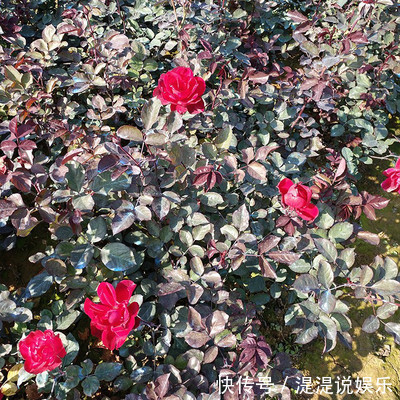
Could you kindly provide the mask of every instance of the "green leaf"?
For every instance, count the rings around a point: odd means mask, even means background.
[[[209,192],[201,195],[200,198],[201,203],[211,207],[213,207],[217,205],[222,204],[224,201],[223,197],[218,193],[214,192]]]
[[[49,379],[49,374],[47,370],[36,375],[36,379],[35,380],[38,387],[39,388],[43,388],[47,383]]]
[[[339,330],[342,332],[346,332],[351,329],[352,325],[350,319],[345,315],[338,312],[334,312],[331,314],[331,318],[336,321],[339,326]],[[336,304],[335,311],[336,311],[338,307],[339,302],[338,300]]]
[[[142,142],[143,140],[143,135],[142,133],[137,127],[129,125],[124,125],[119,128],[116,133],[117,136],[123,139],[138,142]]]
[[[396,344],[400,344],[400,325],[399,323],[389,322],[385,324],[385,331],[393,335]]]
[[[144,69],[147,71],[156,71],[158,68],[158,64],[156,60],[152,59],[146,59],[144,62]]]
[[[315,244],[320,253],[330,262],[335,262],[337,257],[337,251],[335,245],[330,241],[326,239],[322,238],[318,238],[314,239]]]
[[[250,301],[257,305],[264,305],[268,303],[271,299],[271,297],[266,293],[257,293],[255,294],[250,296]]]
[[[76,162],[70,162],[65,165],[68,167],[68,171],[65,176],[69,186],[71,190],[76,191],[74,192],[79,192],[82,190],[84,179],[85,181],[85,171],[82,165]]]
[[[46,260],[44,267],[49,274],[53,276],[58,276],[62,277],[66,275],[67,271],[67,268],[65,262],[57,258],[51,258]]]
[[[182,243],[189,247],[193,244],[194,241],[192,236],[191,233],[186,230],[181,230],[179,233],[179,237]]]
[[[384,266],[385,273],[384,278],[387,279],[394,279],[397,277],[398,273],[398,269],[397,265],[395,261],[389,257],[385,257]]]
[[[242,9],[238,8],[233,12],[232,17],[235,19],[240,19],[244,17],[247,17],[247,12]]]
[[[176,143],[172,143],[167,146],[167,150],[173,164],[177,166],[182,163],[186,167],[190,167],[195,163],[196,159],[196,151],[187,145],[184,145]]]
[[[152,368],[148,366],[143,366],[145,367],[138,368],[133,371],[130,376],[133,382],[136,383],[143,383],[147,382],[152,379],[153,374],[153,370]]]
[[[233,213],[232,218],[233,225],[241,232],[245,231],[248,228],[250,216],[245,204],[243,204]]]
[[[319,285],[317,279],[313,276],[309,274],[303,274],[305,275],[300,275],[296,280],[293,285],[293,288],[299,291],[306,293],[319,288]]]
[[[335,321],[330,318],[326,316],[322,315],[321,315],[318,322],[322,329],[326,339],[326,344],[324,349],[324,353],[327,352],[331,351],[336,345],[337,335],[337,327]]]
[[[266,289],[266,285],[265,280],[262,276],[258,275],[254,277],[248,279],[247,284],[248,289],[250,292],[251,293],[262,292]]]
[[[136,58],[140,60],[144,60],[148,55],[148,52],[145,47],[141,42],[137,40],[133,40],[131,44],[131,47],[134,52],[134,58]]]
[[[350,268],[354,265],[355,259],[355,249],[353,248],[348,248],[341,251],[338,258],[337,257],[337,262],[341,268],[349,269]]]
[[[24,298],[27,299],[40,296],[47,292],[53,284],[53,277],[46,272],[42,272],[31,279],[28,284],[25,290],[24,294]]]
[[[152,205],[152,209],[159,219],[162,220],[167,216],[170,210],[171,204],[171,203],[166,197],[162,196],[163,197],[158,197],[153,201]]]
[[[156,313],[156,306],[154,302],[146,302],[141,305],[141,306],[139,310],[139,314],[138,315],[140,319],[146,322],[150,322],[155,317]]]
[[[58,331],[59,330],[64,330],[69,328],[75,321],[81,313],[76,310],[72,310],[74,311],[67,311],[57,317],[56,322]]]
[[[318,276],[318,280],[326,289],[330,288],[332,284],[334,279],[334,275],[331,267],[329,263],[321,259],[320,264],[319,262]]]
[[[179,130],[182,127],[183,123],[182,116],[178,112],[174,111],[168,115],[167,120],[167,129],[170,134],[172,134]]]
[[[282,121],[278,120],[274,120],[270,122],[270,125],[272,129],[278,132],[282,132],[284,129],[284,123]]]
[[[92,190],[101,194],[108,195],[112,191],[120,191],[126,189],[130,186],[130,180],[127,174],[123,174],[117,178],[113,180],[111,171],[105,171],[94,178],[92,185]]]
[[[374,275],[373,269],[366,265],[362,265],[364,266],[361,266],[361,271],[359,281],[361,285],[367,285],[372,279]]]
[[[354,120],[354,122],[356,126],[365,130],[370,134],[373,135],[374,131],[374,127],[373,126],[368,120],[362,118],[358,118]]]
[[[214,144],[207,142],[206,142],[201,145],[201,147],[202,151],[205,157],[212,160],[216,158],[218,154],[218,152],[216,147]]]
[[[357,82],[358,85],[363,87],[367,89],[371,87],[371,82],[367,75],[368,74],[358,74],[360,73],[356,74],[356,78]]]
[[[300,333],[297,337],[295,342],[299,344],[303,344],[303,345],[308,343],[315,339],[318,335],[318,333],[319,331],[317,326],[314,325],[309,328],[306,329]]]
[[[79,384],[80,380],[79,373],[80,375],[80,367],[76,365],[71,365],[66,368],[66,373],[67,379],[62,384],[65,389],[70,390],[74,388]]]
[[[63,359],[62,365],[64,366],[64,367],[68,365],[75,359],[78,354],[79,350],[79,344],[71,333],[69,333],[66,337],[66,345],[64,342],[65,349],[67,354]]]
[[[398,306],[394,304],[390,303],[386,303],[377,309],[377,317],[381,319],[386,319],[392,316],[398,310]]]
[[[365,320],[362,326],[362,330],[365,332],[370,333],[372,333],[379,329],[380,323],[379,319],[374,315],[371,315]]]
[[[318,56],[320,51],[318,47],[313,43],[309,41],[306,40],[301,43],[300,47],[303,51],[307,52],[310,56],[314,57]]]
[[[158,119],[159,112],[161,107],[161,102],[158,98],[154,97],[146,103],[142,110],[141,115],[142,120],[144,127],[146,131],[150,129]]]
[[[365,88],[361,86],[355,86],[354,88],[350,89],[348,96],[351,99],[360,99],[361,94],[366,93],[368,90]]]
[[[332,294],[330,290],[325,290],[327,291],[323,291],[321,295],[318,303],[321,310],[326,313],[329,314],[335,309],[336,303],[336,297]]]
[[[252,178],[257,180],[264,181],[267,179],[267,175],[266,177],[267,172],[266,168],[261,164],[258,162],[254,161],[249,164],[247,168],[247,172]]]
[[[122,368],[122,364],[118,363],[110,362],[103,362],[96,367],[95,371],[95,375],[99,380],[103,380],[109,382],[110,382],[116,378],[119,374],[120,373]]]
[[[197,245],[192,245],[188,250],[189,254],[193,256],[199,256],[197,257],[203,258],[205,255],[205,251],[202,247]]]
[[[152,217],[152,216],[151,212],[149,208],[143,205],[140,205],[134,208],[134,212],[136,217],[139,221],[150,221]]]
[[[111,270],[116,271],[124,271],[136,267],[135,269],[136,271],[139,267],[136,261],[135,254],[134,250],[121,243],[113,242],[114,243],[109,243],[101,249],[101,259],[105,266]]]
[[[91,243],[95,243],[100,241],[103,240],[106,234],[107,230],[107,225],[104,219],[104,218],[99,216],[93,219],[91,219],[88,225],[86,233],[88,239]]]
[[[231,225],[224,225],[224,226],[220,228],[220,231],[227,239],[232,241],[237,239],[239,235],[239,233],[235,227]]]
[[[211,224],[207,224],[205,225],[200,225],[193,228],[193,232],[192,233],[194,241],[203,240],[206,234],[213,231],[213,228]]]
[[[293,271],[297,273],[308,273],[311,268],[311,267],[310,263],[307,263],[304,259],[300,259],[296,261],[293,261],[295,262],[289,264],[289,268]]]
[[[223,55],[226,56],[232,53],[233,51],[234,50],[240,46],[242,42],[239,38],[232,36],[228,36],[228,39],[223,47],[222,45],[220,50]]]
[[[376,291],[379,295],[386,296],[399,294],[400,292],[400,282],[399,282],[395,280],[388,280],[384,279],[372,285],[372,289]]]
[[[337,124],[335,125],[333,125],[331,129],[331,136],[333,137],[337,137],[342,136],[345,131],[345,127],[344,129],[343,125]]]
[[[317,205],[319,210],[319,214],[316,220],[315,219],[315,223],[319,228],[323,229],[327,229],[331,228],[334,223],[335,219],[333,210],[327,205],[323,203],[318,203]]]
[[[75,247],[71,253],[70,258],[71,264],[77,269],[83,269],[89,264],[93,257],[94,253],[94,249],[92,245],[88,243],[87,244],[83,244],[75,246]]]
[[[217,136],[214,141],[215,146],[219,149],[223,150],[227,150],[229,148],[232,141],[233,136],[232,127],[228,125],[221,130],[220,130]]]
[[[5,77],[13,82],[18,83],[20,83],[22,78],[22,76],[20,72],[14,67],[11,65],[8,65],[4,66],[4,71]]]
[[[90,397],[94,395],[98,390],[100,386],[100,382],[98,378],[94,375],[89,376],[83,380],[82,385],[83,391],[85,395]]]
[[[73,199],[72,204],[75,209],[80,210],[84,212],[88,212],[92,210],[95,204],[92,195],[88,194],[89,195],[84,195],[76,197]]]
[[[82,362],[81,363],[82,369],[81,374],[85,376],[89,375],[92,372],[94,363],[89,359],[87,359]]]

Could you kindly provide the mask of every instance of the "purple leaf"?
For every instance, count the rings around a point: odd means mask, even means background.
[[[308,22],[308,18],[299,12],[295,10],[293,11],[289,11],[287,14],[293,21],[297,23],[301,23]]]
[[[118,163],[119,159],[116,155],[112,154],[111,154],[104,156],[100,161],[98,165],[98,172],[101,173],[108,170],[113,167]]]
[[[210,339],[210,337],[204,332],[199,332],[191,331],[193,332],[189,332],[185,337],[185,340],[187,344],[193,348],[199,348],[205,345]]]
[[[294,253],[289,251],[272,251],[267,254],[267,256],[277,262],[289,265],[298,260],[301,256],[301,254]]]

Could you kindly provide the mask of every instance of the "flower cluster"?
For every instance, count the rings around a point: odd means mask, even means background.
[[[101,304],[94,303],[87,298],[84,304],[84,309],[86,313],[91,319],[91,331],[93,335],[102,340],[104,346],[111,350],[117,349],[122,346],[130,332],[139,326],[140,320],[137,316],[139,309],[139,304],[135,302],[129,303],[133,292],[136,286],[131,280],[125,280],[118,283],[116,290],[110,283],[102,282],[98,287],[97,291]],[[62,359],[66,355],[66,351],[59,336],[51,330],[42,331],[38,330],[29,333],[26,338],[22,339],[19,343],[19,350],[25,361],[24,367],[27,372],[34,374],[53,370],[61,365]]]

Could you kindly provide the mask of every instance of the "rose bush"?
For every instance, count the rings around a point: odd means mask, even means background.
[[[376,211],[386,207],[389,200],[361,189],[363,166],[398,157],[392,151],[397,140],[392,131],[400,106],[398,30],[399,8],[390,0],[367,2],[331,1],[235,1],[217,2],[89,1],[84,4],[61,0],[52,4],[39,2],[10,2],[0,17],[0,140],[3,173],[0,177],[0,247],[12,251],[38,232],[44,237],[28,253],[34,275],[20,285],[0,285],[0,363],[2,392],[17,398],[54,397],[58,399],[113,397],[129,400],[184,398],[202,400],[219,396],[219,376],[229,376],[236,386],[223,394],[225,400],[240,398],[239,379],[263,380],[268,373],[274,383],[268,394],[288,399],[301,374],[291,363],[288,352],[313,340],[322,340],[327,353],[337,345],[352,346],[349,297],[369,303],[376,311],[363,322],[362,331],[372,333],[382,328],[400,343],[400,325],[396,320],[400,294],[398,268],[393,259],[377,257],[368,265],[357,257],[356,244],[361,240],[376,246],[381,237],[364,229],[365,218],[376,219]],[[17,345],[25,333],[55,330],[67,352],[58,368],[32,376],[24,367]],[[281,339],[285,323],[293,334]],[[257,398],[256,384],[246,395]]]

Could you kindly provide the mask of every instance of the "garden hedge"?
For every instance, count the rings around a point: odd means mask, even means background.
[[[400,324],[384,321],[397,311],[400,294],[398,267],[392,259],[377,257],[371,265],[361,265],[357,260],[356,241],[379,244],[379,236],[363,229],[359,216],[376,219],[375,211],[388,205],[388,199],[359,190],[364,166],[384,159],[397,160],[390,147],[398,140],[391,129],[400,111],[399,5],[390,0],[263,1],[231,0],[150,0],[12,1],[0,5],[0,135],[0,244],[4,257],[24,238],[41,228],[47,244],[45,251],[25,256],[43,269],[22,288],[0,285],[0,358],[2,394],[19,398],[74,399],[112,397],[116,399],[223,399],[256,398],[261,392],[288,400],[302,377],[286,355],[267,344],[269,324],[264,311],[279,306],[299,345],[322,339],[325,353],[340,345],[351,347],[351,324],[345,299],[351,297],[371,303],[375,313],[364,322],[363,331],[373,333],[382,325],[400,344]],[[386,191],[399,191],[400,169],[395,167],[382,177]],[[254,383],[243,392],[240,379],[263,382],[270,377],[269,392]],[[221,376],[235,383],[222,394]]]

